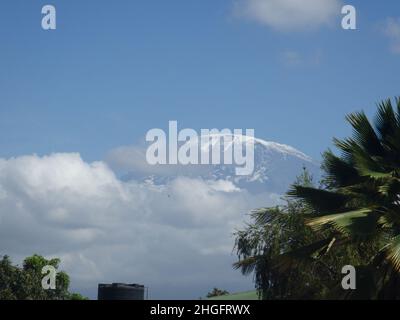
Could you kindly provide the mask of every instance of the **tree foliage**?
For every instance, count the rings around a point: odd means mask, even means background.
[[[0,262],[0,300],[68,300],[72,299],[76,300],[86,299],[79,294],[71,293],[68,290],[70,282],[68,274],[63,271],[57,272],[56,279],[56,289],[52,290],[44,290],[41,284],[43,276],[42,273],[42,268],[47,265],[53,266],[57,270],[60,263],[60,259],[52,259],[48,260],[41,256],[36,254],[26,258],[23,262],[22,268],[13,264],[8,256],[3,256]]]
[[[250,214],[251,222],[247,224],[245,228],[235,233],[236,239],[235,247],[239,260],[234,264],[234,268],[239,269],[246,275],[254,274],[255,285],[263,299],[323,299],[332,297],[332,288],[336,287],[341,278],[341,268],[344,262],[356,264],[363,259],[360,252],[368,249],[364,247],[347,247],[335,253],[331,252],[332,240],[325,237],[326,233],[316,233],[305,223],[309,216],[309,208],[306,202],[285,197],[283,205],[271,208],[263,208],[255,210]],[[301,176],[297,179],[296,184],[311,188],[313,184],[311,177],[305,169]]]
[[[372,125],[363,111],[347,115],[347,120],[353,128],[352,137],[341,140],[334,138],[334,143],[340,152],[338,156],[330,150],[324,153],[323,168],[325,175],[321,185],[317,187],[310,184],[305,177],[296,182],[288,193],[285,206],[257,210],[252,213],[252,223],[236,234],[236,245],[239,261],[235,264],[245,275],[254,271],[257,286],[264,298],[303,298],[394,299],[400,298],[399,276],[400,268],[400,100],[396,98],[396,107],[389,99],[379,104],[375,120]],[[342,267],[349,264],[355,266],[357,271],[357,290],[345,291],[340,288],[340,272]]]
[[[208,293],[206,297],[209,298],[216,297],[226,295],[230,294],[229,293],[229,292],[225,290],[217,288],[213,288],[213,290],[212,291]]]

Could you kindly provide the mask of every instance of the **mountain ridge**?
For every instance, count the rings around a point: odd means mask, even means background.
[[[291,146],[271,141],[243,135],[232,134],[232,138],[231,143],[239,141],[244,144],[254,144],[254,170],[251,175],[243,176],[239,176],[235,175],[236,164],[227,165],[223,164],[211,165],[156,165],[156,167],[162,166],[169,169],[154,174],[144,173],[131,171],[121,175],[121,180],[125,181],[138,180],[147,184],[163,185],[180,176],[213,181],[222,180],[230,181],[240,189],[244,189],[252,193],[269,192],[283,194],[287,191],[290,186],[301,173],[304,167],[308,170],[317,182],[320,177],[320,172],[319,163],[304,153]],[[219,138],[226,136],[226,134],[211,134],[210,138],[213,136]],[[224,139],[220,139],[223,147],[228,147],[223,144]],[[223,153],[224,148],[221,148],[221,153]],[[210,147],[203,144],[202,147]]]

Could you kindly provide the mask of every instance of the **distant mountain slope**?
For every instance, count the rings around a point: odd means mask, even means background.
[[[240,188],[245,189],[252,193],[267,192],[282,194],[286,192],[288,188],[302,171],[304,166],[313,175],[316,182],[320,177],[320,168],[318,163],[300,151],[290,146],[278,143],[241,135],[232,135],[232,142],[239,142],[243,143],[243,150],[245,150],[244,144],[252,144],[254,147],[254,170],[251,175],[243,176],[236,176],[235,171],[236,165],[193,165],[185,166],[179,165],[171,166],[171,171],[165,170],[161,173],[151,175],[138,172],[132,172],[122,175],[122,180],[126,181],[133,180],[140,180],[146,183],[158,185],[162,185],[167,183],[178,176],[185,176],[195,178],[201,178],[205,180],[226,180],[230,181]],[[218,135],[223,146],[222,151],[229,146],[223,145],[222,135]],[[221,159],[223,159],[223,155],[221,151]]]

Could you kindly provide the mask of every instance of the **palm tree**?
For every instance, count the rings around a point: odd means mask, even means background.
[[[324,187],[317,188],[298,185],[294,185],[289,194],[307,204],[310,210],[310,215],[306,223],[316,232],[326,235],[326,241],[313,247],[311,251],[323,253],[344,246],[359,246],[366,245],[373,249],[365,252],[364,256],[370,259],[369,263],[357,268],[362,289],[347,293],[347,297],[380,298],[400,298],[400,234],[400,99],[396,98],[396,110],[389,99],[379,104],[375,121],[372,125],[363,111],[348,115],[347,120],[353,128],[353,136],[344,140],[334,139],[334,144],[341,151],[338,156],[329,150],[324,155],[323,168],[326,173],[324,181]]]
[[[330,242],[319,235],[314,233],[311,228],[305,225],[306,207],[301,201],[285,197],[281,199],[286,203],[276,207],[255,209],[250,215],[250,222],[246,223],[245,227],[235,233],[236,238],[235,247],[238,260],[232,267],[239,270],[245,275],[254,274],[254,282],[260,297],[267,300],[276,299],[324,299],[335,284],[340,282],[340,272],[335,272],[342,264],[343,256],[349,257],[342,252],[337,256],[328,254],[318,259],[304,259],[304,252],[303,248],[307,248],[306,253],[310,252],[309,246],[317,248],[322,243]],[[313,186],[312,178],[305,168],[302,174],[296,179],[296,184],[309,187]],[[301,259],[289,259],[296,252],[295,257],[300,254]],[[351,261],[360,261],[356,255]]]

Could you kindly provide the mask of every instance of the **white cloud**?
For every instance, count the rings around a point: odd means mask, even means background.
[[[234,10],[236,15],[250,19],[278,30],[288,31],[297,30],[310,30],[325,25],[331,24],[334,18],[340,14],[340,0],[237,0]]]
[[[48,256],[60,256],[63,261],[63,267],[72,277],[72,284],[75,289],[95,297],[98,282],[124,281],[142,283],[150,287],[150,293],[152,298],[197,298],[215,286],[235,290],[248,289],[251,285],[250,279],[246,279],[230,267],[235,258],[231,254],[233,242],[232,231],[241,224],[247,211],[255,207],[276,203],[279,196],[264,193],[255,195],[239,189],[228,181],[214,181],[177,177],[164,186],[159,186],[135,182],[122,182],[104,162],[88,163],[82,160],[79,154],[53,154],[45,157],[27,156],[0,160],[0,254],[7,254],[18,260],[35,252]]]
[[[400,52],[400,18],[394,19],[396,18],[388,18],[384,24],[383,25],[382,30],[385,35],[391,40],[391,50],[395,53],[399,54]]]

